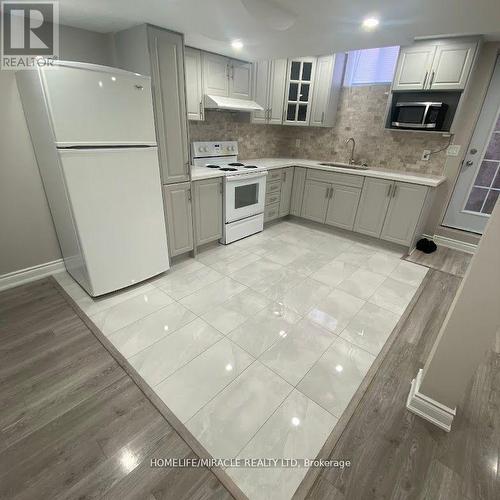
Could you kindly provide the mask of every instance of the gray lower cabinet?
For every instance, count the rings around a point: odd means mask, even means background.
[[[393,181],[374,178],[365,178],[354,225],[354,230],[361,233],[378,238],[381,234],[390,200],[390,196],[392,191]]]
[[[331,185],[326,183],[307,179],[305,183],[303,199],[301,213],[301,217],[324,224],[328,205],[330,186]]]
[[[294,167],[294,172],[290,208],[290,214],[296,216],[301,216],[302,205],[303,199],[306,176],[306,168],[302,167]]]
[[[290,212],[294,172],[294,167],[287,167],[282,169],[282,177],[281,192],[279,210],[279,216],[282,217],[288,215]]]
[[[195,224],[196,232],[195,230],[196,245],[202,245],[222,238],[222,177],[203,180],[193,182],[194,196]]]
[[[381,238],[392,242],[404,245],[410,245],[424,205],[429,188],[425,186],[400,182],[395,182],[391,193],[391,197],[381,234]]]
[[[352,230],[354,225],[355,218],[361,193],[361,189],[356,187],[337,185],[333,184],[331,188],[328,207],[326,215],[325,223],[345,229]]]
[[[164,185],[164,198],[167,223],[169,253],[171,257],[193,250],[192,202],[191,197],[191,182],[168,185]]]

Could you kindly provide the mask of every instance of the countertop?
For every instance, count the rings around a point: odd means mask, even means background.
[[[352,174],[367,177],[372,177],[429,186],[436,187],[443,183],[447,179],[442,176],[434,176],[422,174],[416,174],[390,170],[376,169],[359,170],[341,167],[329,166],[320,165],[320,161],[302,159],[286,158],[262,158],[258,159],[246,159],[241,161],[247,164],[262,166],[269,170],[285,167],[293,166],[318,169],[320,170]],[[202,167],[197,167],[191,166],[192,181],[224,176],[224,173],[214,169],[209,169]]]

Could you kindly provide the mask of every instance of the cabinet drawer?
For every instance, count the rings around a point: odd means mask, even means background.
[[[267,180],[267,182],[273,181],[281,179],[282,171],[281,167],[280,169],[273,169],[268,171]]]
[[[264,222],[267,222],[275,219],[279,217],[279,203],[276,203],[265,207],[264,214]]]
[[[280,192],[270,192],[266,194],[265,203],[266,207],[268,205],[271,205],[275,203],[279,203],[281,199]]]
[[[269,178],[266,184],[266,194],[274,193],[279,193],[281,189],[281,179],[277,180],[278,181],[269,182]]]
[[[316,181],[355,187],[362,187],[364,178],[365,177],[356,175],[312,169],[308,169],[307,175],[307,179]]]

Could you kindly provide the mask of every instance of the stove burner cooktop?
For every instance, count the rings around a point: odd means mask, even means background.
[[[219,169],[221,167],[217,165],[215,165],[209,164],[211,165],[206,165],[206,169],[207,168]]]
[[[231,163],[228,163],[229,166],[244,166],[244,164],[239,162],[235,162]]]
[[[253,169],[257,168],[257,166],[251,165],[247,165],[243,167],[249,169]]]
[[[237,171],[237,169],[235,168],[230,168],[226,167],[224,168],[220,168],[221,171]]]

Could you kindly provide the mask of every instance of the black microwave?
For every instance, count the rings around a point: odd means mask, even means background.
[[[446,114],[448,106],[444,103],[440,102],[397,102],[393,110],[392,117],[392,127],[400,128],[419,129],[441,130]]]

